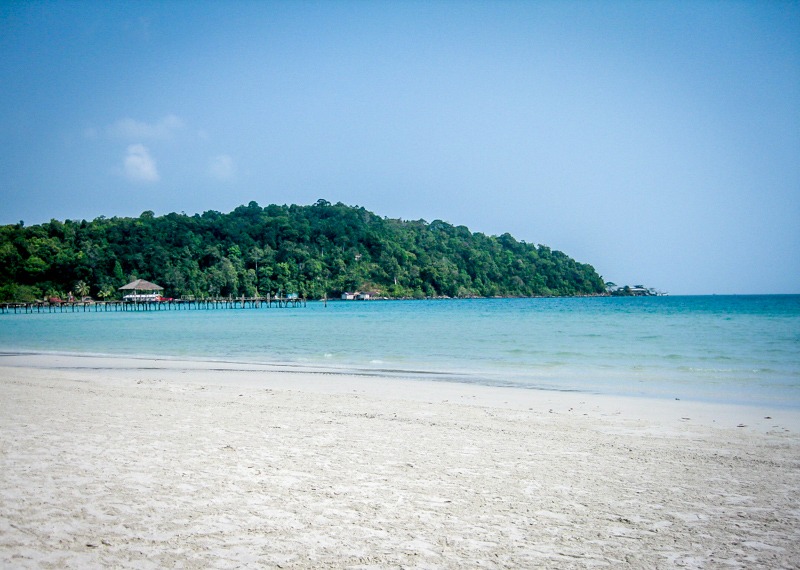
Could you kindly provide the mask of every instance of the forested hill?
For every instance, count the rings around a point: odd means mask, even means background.
[[[249,296],[294,292],[309,298],[337,296],[342,292],[367,291],[389,297],[554,296],[601,294],[605,284],[592,266],[579,263],[561,252],[515,240],[511,235],[489,236],[440,221],[406,221],[381,217],[361,208],[321,201],[309,206],[259,206],[255,201],[228,214],[211,211],[191,216],[173,213],[157,217],[149,211],[136,218],[101,217],[91,221],[54,221],[29,227],[21,224],[0,227],[0,300],[32,300],[45,297],[64,297],[69,292],[101,298],[119,298],[118,288],[136,277],[163,285],[167,297]]]

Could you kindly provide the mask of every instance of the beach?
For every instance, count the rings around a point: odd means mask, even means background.
[[[425,381],[275,366],[205,361],[26,354],[0,355],[0,566],[7,568],[590,568],[796,568],[800,555],[800,413],[794,410]]]

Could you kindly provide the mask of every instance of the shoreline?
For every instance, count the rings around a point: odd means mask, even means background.
[[[289,374],[264,367],[194,361],[51,355],[1,356],[0,364],[0,566],[19,568],[138,567],[388,568],[402,566],[437,568],[488,567],[582,568],[591,566],[791,568],[800,557],[800,414],[790,411],[471,385],[306,372]]]
[[[310,364],[236,361],[238,360],[169,356],[141,356],[77,353],[7,351],[0,353],[0,370],[6,368],[107,371],[120,374],[141,371],[163,372],[174,380],[186,372],[235,375],[237,382],[250,386],[273,386],[285,389],[332,394],[359,392],[375,397],[399,398],[420,401],[453,398],[470,398],[475,404],[503,408],[535,410],[539,412],[555,409],[579,410],[586,415],[592,409],[608,415],[618,415],[627,419],[676,424],[694,422],[707,426],[747,428],[766,432],[772,428],[800,432],[800,410],[792,407],[717,402],[638,395],[625,395],[460,381],[449,379],[447,374],[398,370],[379,370],[326,367]],[[192,382],[190,378],[181,377],[180,381]]]
[[[291,375],[318,374],[344,378],[359,377],[395,381],[409,381],[446,385],[483,387],[489,389],[529,392],[536,394],[573,394],[602,399],[630,401],[630,405],[654,406],[661,409],[666,402],[681,402],[685,405],[704,406],[743,411],[746,417],[755,417],[753,413],[774,412],[793,418],[793,428],[800,431],[800,406],[762,401],[752,402],[712,400],[683,395],[679,398],[672,395],[657,396],[652,393],[623,393],[575,388],[560,388],[554,385],[507,382],[488,379],[482,375],[471,376],[461,371],[366,367],[292,361],[266,361],[186,355],[103,353],[64,351],[49,351],[37,349],[0,350],[0,368],[7,363],[23,367],[31,366],[38,367],[59,358],[68,363],[67,367],[79,367],[77,362],[99,362],[112,361],[102,365],[107,368],[135,367],[134,362],[163,363],[163,367],[187,366],[195,369],[200,368],[258,372],[283,373]],[[681,406],[671,405],[673,409]]]

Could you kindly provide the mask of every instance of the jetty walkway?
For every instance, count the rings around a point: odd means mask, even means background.
[[[85,312],[167,311],[174,310],[211,310],[234,309],[285,308],[306,307],[306,298],[292,297],[268,297],[240,298],[178,299],[159,300],[111,301],[75,301],[49,302],[43,301],[20,303],[21,302],[0,303],[0,314],[15,313],[26,314],[47,313]]]

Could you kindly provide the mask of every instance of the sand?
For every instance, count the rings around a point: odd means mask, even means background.
[[[14,568],[797,568],[800,563],[800,417],[793,411],[600,396],[326,374],[271,367],[218,363],[0,354],[0,567]]]

